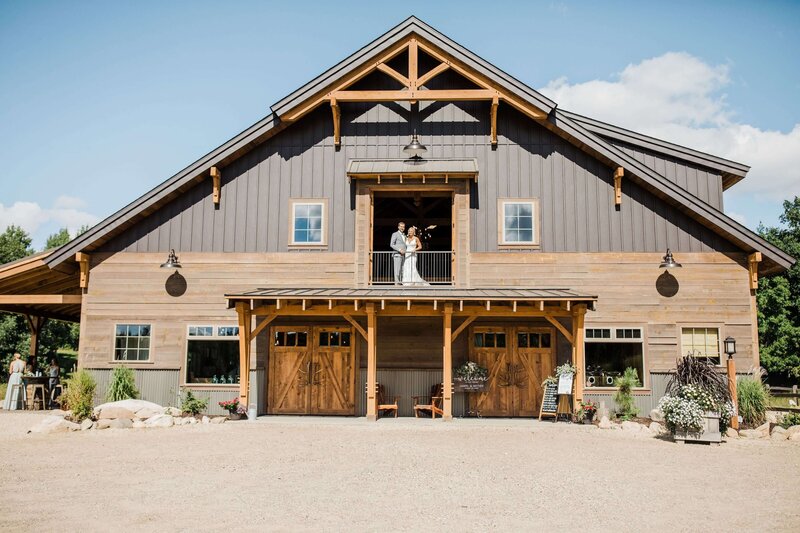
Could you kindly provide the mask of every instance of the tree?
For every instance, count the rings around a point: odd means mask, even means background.
[[[759,287],[757,295],[761,363],[770,376],[782,381],[800,377],[800,266],[796,264],[784,274],[759,279]],[[761,236],[795,258],[800,258],[800,196],[783,202],[784,213],[780,216],[781,227],[759,227],[758,231]]]
[[[66,228],[62,228],[57,232],[50,235],[47,239],[44,249],[47,250],[53,249],[61,246],[65,244],[71,240],[68,229]]]
[[[31,247],[32,240],[28,233],[20,227],[15,225],[9,225],[6,229],[0,236],[0,265],[23,258],[35,252]]]

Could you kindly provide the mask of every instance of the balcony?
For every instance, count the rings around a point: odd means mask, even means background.
[[[416,265],[418,273],[425,283],[435,286],[442,286],[453,285],[453,265],[456,254],[452,251],[418,251],[416,255]],[[395,265],[393,256],[395,252],[391,251],[374,251],[369,254],[370,262],[370,285],[395,285]],[[411,283],[409,279],[403,280],[401,276],[401,284],[405,286],[411,285],[419,287],[423,283]],[[407,273],[409,264],[401,264],[401,268],[405,267]]]

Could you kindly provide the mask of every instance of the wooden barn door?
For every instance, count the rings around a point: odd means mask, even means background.
[[[508,346],[509,336],[508,328],[496,327],[474,327],[471,332],[470,347],[470,360],[474,361],[488,370],[489,378],[485,392],[470,395],[470,410],[477,412],[482,416],[512,416],[513,408],[513,397],[512,390],[506,383],[504,378],[511,363],[511,351]]]
[[[312,389],[310,379],[313,363],[313,354],[311,346],[311,328],[275,326],[271,328],[268,397],[268,406],[267,413],[272,414],[307,414],[310,410]]]
[[[314,355],[312,363],[312,387],[311,414],[344,415],[355,415],[355,384],[356,368],[353,332],[351,327],[315,327],[314,332]]]
[[[516,328],[514,339],[514,356],[513,360],[514,370],[513,403],[514,407],[512,416],[538,416],[540,404],[542,399],[542,381],[547,377],[553,374],[555,364],[554,333],[551,328]]]

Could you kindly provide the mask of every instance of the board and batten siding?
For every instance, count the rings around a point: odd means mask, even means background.
[[[470,250],[480,252],[497,251],[497,197],[539,197],[542,252],[662,252],[668,247],[681,252],[731,251],[733,247],[712,231],[630,181],[623,180],[622,208],[615,210],[612,170],[576,147],[502,103],[498,115],[498,145],[494,150],[489,141],[488,102],[419,102],[419,111],[411,112],[409,103],[371,104],[343,103],[341,149],[333,147],[331,110],[320,108],[223,168],[221,203],[216,209],[211,200],[211,180],[207,179],[104,245],[103,251],[165,252],[172,248],[184,252],[288,252],[289,198],[328,198],[328,252],[353,252],[356,247],[356,192],[346,175],[347,160],[358,158],[398,158],[414,127],[428,149],[426,158],[476,158],[479,166],[479,180],[469,190]]]

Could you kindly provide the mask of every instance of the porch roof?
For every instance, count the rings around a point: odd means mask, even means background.
[[[477,179],[478,173],[478,164],[475,158],[459,159],[425,159],[417,160],[409,159],[353,159],[348,162],[347,175],[351,178],[364,178],[412,176],[419,176],[424,175],[432,177],[463,177]]]
[[[50,269],[44,262],[53,251],[45,251],[0,266],[0,311],[15,313],[31,316],[78,322],[80,318],[82,298],[78,273],[68,274]]]

